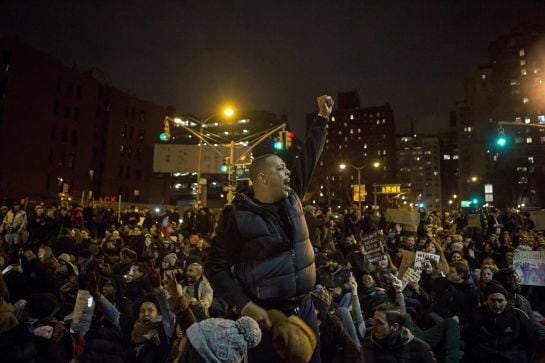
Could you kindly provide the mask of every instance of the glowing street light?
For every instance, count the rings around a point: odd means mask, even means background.
[[[359,188],[360,188],[361,184],[361,170],[362,170],[370,166],[373,166],[373,168],[377,168],[380,166],[380,162],[376,161],[374,162],[368,163],[362,166],[354,166],[350,164],[347,164],[343,163],[339,164],[339,168],[342,170],[346,169],[348,166],[356,170],[357,170],[358,192],[358,207],[361,214],[362,207],[361,209],[361,192]]]

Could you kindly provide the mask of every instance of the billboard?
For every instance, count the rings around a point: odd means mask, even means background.
[[[159,173],[173,173],[178,172],[182,173],[186,172],[189,173],[198,171],[199,156],[199,148],[202,148],[201,159],[201,173],[208,174],[216,174],[221,173],[220,168],[224,162],[224,158],[230,155],[230,146],[221,146],[215,147],[221,154],[214,150],[214,147],[207,145],[203,146],[193,145],[171,144],[154,144],[153,167],[153,171]],[[234,158],[236,162],[241,155],[249,148],[235,145],[234,150]],[[249,155],[245,158],[249,161]]]

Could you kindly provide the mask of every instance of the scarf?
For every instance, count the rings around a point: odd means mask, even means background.
[[[158,328],[161,324],[161,319],[159,316],[156,321],[152,322],[150,325],[146,325],[143,323],[137,320],[134,325],[131,335],[131,339],[133,343],[140,344],[144,343],[148,340],[154,339],[154,338],[158,337]]]

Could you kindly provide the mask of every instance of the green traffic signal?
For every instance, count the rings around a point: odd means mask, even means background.
[[[226,173],[228,169],[228,166],[226,164],[222,164],[220,168],[220,171],[224,173]]]
[[[501,136],[502,137],[498,137],[496,141],[497,146],[502,147],[506,146],[507,140],[505,137]]]
[[[277,140],[278,141],[275,141],[273,146],[275,150],[278,150],[279,151],[283,149],[283,147],[282,142]]]
[[[160,140],[163,141],[168,141],[168,139],[169,139],[165,133],[161,133],[160,136]]]

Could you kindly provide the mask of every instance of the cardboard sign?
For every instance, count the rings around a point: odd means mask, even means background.
[[[513,262],[513,268],[519,277],[521,285],[540,286],[545,286],[545,251],[525,251],[515,250]]]
[[[90,294],[88,290],[79,290],[77,295],[73,313],[72,314],[72,322],[70,328],[72,332],[79,332],[83,337],[90,328],[94,311],[96,304],[93,298]]]
[[[373,263],[378,261],[382,259],[383,253],[383,243],[380,237],[376,231],[364,237],[362,241],[364,252],[366,255],[369,262]]]
[[[470,214],[467,216],[468,222],[468,227],[473,228],[481,228],[481,224],[480,215],[478,214]]]
[[[416,211],[403,210],[399,209],[394,209],[388,208],[386,211],[386,220],[389,222],[398,223],[403,225],[404,230],[416,231],[416,227],[420,224],[420,214]]]
[[[414,282],[418,282],[420,279],[421,275],[420,271],[418,271],[411,267],[409,267],[405,272],[402,278],[402,290],[404,290],[409,283]]]

